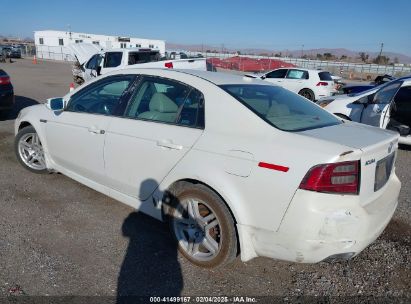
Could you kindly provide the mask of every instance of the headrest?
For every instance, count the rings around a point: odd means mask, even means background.
[[[290,114],[289,108],[285,105],[283,104],[273,104],[268,111],[267,115],[265,116],[269,117],[273,117],[286,116]]]
[[[104,87],[101,93],[103,94],[112,95],[121,96],[124,91],[125,91],[129,84],[129,81],[119,81],[121,82],[116,82],[109,84],[105,86]]]
[[[150,111],[154,111],[164,113],[176,113],[178,110],[178,106],[169,98],[165,95],[161,93],[155,93],[152,97],[150,101],[149,106]]]

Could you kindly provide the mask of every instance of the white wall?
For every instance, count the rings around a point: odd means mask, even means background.
[[[97,43],[103,48],[119,48],[124,47],[128,48],[132,47],[151,48],[159,50],[163,57],[165,53],[165,40],[159,40],[136,38],[127,37],[131,41],[127,42],[121,42],[118,36],[111,36],[91,34],[59,31],[34,31],[34,37],[36,49],[36,55],[38,58],[73,61],[74,59],[73,55],[67,47],[69,44],[78,42],[91,43]],[[63,45],[59,45],[61,38]],[[43,44],[40,43],[40,39],[42,39]]]

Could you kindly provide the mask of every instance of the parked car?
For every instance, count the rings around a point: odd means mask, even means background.
[[[156,218],[167,221],[180,251],[190,262],[203,267],[215,267],[232,261],[240,250],[243,262],[261,256],[296,262],[314,263],[328,259],[347,259],[358,254],[381,234],[396,209],[401,184],[395,173],[395,158],[399,136],[395,133],[349,122],[344,122],[301,96],[265,81],[227,74],[202,71],[155,69],[124,69],[104,75],[79,87],[62,98],[50,98],[46,103],[22,109],[15,123],[15,152],[22,166],[35,173],[59,172]]]
[[[13,107],[14,103],[14,92],[12,84],[9,76],[4,70],[0,69],[0,111],[4,111],[9,110]]]
[[[337,94],[349,94],[358,93],[369,90],[373,88],[396,79],[395,77],[385,74],[387,75],[380,75],[376,77],[374,81],[368,84],[362,83],[360,83],[348,84],[342,87],[338,90]]]
[[[73,78],[75,82],[79,84],[114,70],[130,67],[134,68],[138,67],[145,68],[161,68],[190,69],[207,70],[206,59],[202,58],[192,59],[162,60],[160,52],[156,50],[141,48],[113,49],[103,50],[98,46],[94,44],[82,43],[68,45],[78,61],[73,68]]]
[[[12,47],[9,56],[11,58],[21,58],[22,56],[21,49],[17,47]]]
[[[325,97],[331,96],[335,91],[335,84],[329,72],[320,70],[313,70],[297,68],[281,68],[262,74],[247,74],[246,77],[259,78],[269,82],[280,86],[305,97],[308,99],[313,101]]]
[[[403,77],[361,93],[356,94],[342,95],[320,100],[318,104],[332,113],[345,119],[363,123],[385,129],[389,129],[397,131],[400,135],[399,143],[411,145],[411,77]]]
[[[339,90],[339,94],[345,95],[347,94],[351,94],[360,93],[371,89],[376,87],[375,85],[367,84],[348,84],[344,86]]]

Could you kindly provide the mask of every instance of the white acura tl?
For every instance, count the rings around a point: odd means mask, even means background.
[[[390,220],[395,210],[401,185],[395,173],[395,160],[399,136],[389,131],[355,123],[344,122],[303,97],[261,80],[211,72],[141,69],[127,69],[106,75],[78,88],[64,97],[48,99],[47,103],[22,109],[15,123],[15,150],[20,163],[31,171],[41,173],[52,171],[60,172],[90,187],[156,218],[168,221],[181,253],[194,264],[204,267],[220,266],[233,260],[240,251],[243,262],[261,256],[291,261],[312,263],[328,259],[345,259],[355,256],[379,236]]]

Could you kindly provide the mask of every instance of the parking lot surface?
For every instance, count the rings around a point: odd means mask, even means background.
[[[61,96],[68,92],[71,79],[71,66],[66,63],[46,62],[40,61],[36,66],[29,60],[22,59],[14,62],[0,65],[10,76],[15,89],[16,105],[12,112],[0,119],[0,296],[15,295],[55,295],[112,296],[129,294],[140,295],[190,295],[209,296],[228,295],[293,297],[305,295],[346,296],[369,295],[376,296],[411,297],[411,149],[403,148],[398,152],[397,173],[402,183],[402,189],[397,210],[392,220],[381,237],[358,256],[347,262],[321,263],[312,265],[289,263],[260,258],[244,263],[238,258],[233,264],[219,270],[204,270],[191,265],[178,254],[165,225],[122,204],[92,190],[60,174],[37,175],[25,170],[18,164],[13,151],[13,122],[20,108],[42,102],[47,98]]]

